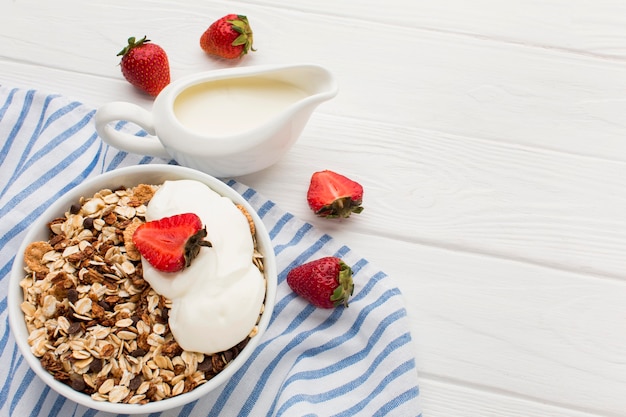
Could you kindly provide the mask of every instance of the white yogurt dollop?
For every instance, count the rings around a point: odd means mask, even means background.
[[[185,350],[211,354],[229,349],[244,339],[255,326],[260,313],[265,294],[265,282],[262,274],[252,262],[254,247],[247,219],[229,198],[221,196],[202,183],[194,180],[165,181],[147,206],[146,221],[155,220],[173,215],[191,212],[199,216],[207,231],[207,238],[212,244],[212,248],[202,247],[199,254],[192,262],[190,266],[179,272],[169,273],[158,271],[142,258],[144,278],[156,292],[173,301],[169,316],[169,324],[174,337],[180,346]]]

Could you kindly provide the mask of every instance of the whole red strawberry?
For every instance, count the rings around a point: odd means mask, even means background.
[[[362,203],[363,193],[363,187],[358,183],[344,176],[329,170],[316,172],[312,175],[307,195],[307,200],[310,208],[320,217],[333,218],[345,218],[349,217],[351,213],[359,213],[363,211]]]
[[[200,46],[206,53],[223,58],[232,59],[241,57],[249,52],[250,50],[255,51],[253,47],[253,33],[246,16],[234,14],[229,14],[213,22],[200,38]]]
[[[144,258],[156,269],[165,272],[177,272],[189,266],[191,262],[199,253],[202,246],[211,247],[211,243],[203,239],[207,236],[206,230],[203,226],[200,218],[195,213],[185,213],[144,223],[137,228],[132,237],[133,243]]]
[[[336,257],[325,257],[301,265],[290,270],[287,276],[287,283],[293,291],[317,307],[324,308],[332,308],[341,305],[348,307],[348,301],[353,292],[354,287],[352,277],[352,271],[350,267],[340,259]]]
[[[116,55],[122,56],[120,64],[122,73],[127,80],[134,86],[152,96],[158,95],[161,90],[170,83],[170,71],[168,58],[164,50],[159,46],[153,43],[145,37],[137,41],[132,36],[128,40],[128,45]]]

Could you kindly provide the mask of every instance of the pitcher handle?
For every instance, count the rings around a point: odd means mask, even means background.
[[[135,104],[126,102],[110,102],[97,109],[95,116],[95,126],[98,134],[104,142],[118,149],[132,153],[168,159],[173,158],[167,152],[157,137],[154,126],[152,114],[147,110]],[[131,122],[136,124],[147,132],[149,136],[139,136],[117,130],[109,123],[121,120]]]

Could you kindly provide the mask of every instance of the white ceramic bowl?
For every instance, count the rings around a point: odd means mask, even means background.
[[[84,182],[68,192],[47,209],[30,227],[21,246],[16,254],[10,277],[8,303],[10,327],[18,345],[28,364],[43,381],[58,393],[75,402],[94,409],[119,414],[153,413],[181,406],[202,397],[225,382],[247,361],[259,342],[269,322],[274,307],[277,282],[275,258],[269,235],[261,220],[245,199],[231,188],[221,181],[204,173],[188,168],[171,165],[158,165],[142,165],[118,169],[95,177]],[[181,395],[141,405],[94,401],[89,395],[74,390],[67,385],[54,379],[41,365],[39,359],[33,354],[27,341],[28,333],[20,305],[23,300],[23,294],[19,282],[25,276],[23,253],[28,244],[35,241],[48,240],[47,223],[54,218],[62,216],[81,196],[91,196],[100,189],[107,188],[115,189],[121,186],[132,186],[143,183],[150,184],[160,184],[166,180],[191,179],[204,183],[220,194],[247,208],[255,223],[259,250],[264,256],[264,264],[267,287],[264,311],[258,325],[258,332],[232,362],[223,370],[213,378],[189,392]]]

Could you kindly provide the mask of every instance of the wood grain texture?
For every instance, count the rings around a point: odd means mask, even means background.
[[[365,183],[366,220],[350,218],[350,230],[366,234],[532,262],[566,270],[588,272],[622,279],[626,278],[626,260],[623,255],[626,238],[626,195],[623,191],[623,179],[626,175],[626,164],[533,148],[414,129],[321,115],[317,115],[294,150],[277,166],[255,178],[243,178],[271,195],[280,195],[279,189],[290,192],[279,202],[302,217],[313,219],[303,201],[295,201],[289,195],[304,195],[308,178],[304,175],[285,189],[280,180],[283,172],[310,172],[326,168],[346,171],[342,164],[353,159],[347,172]],[[339,231],[345,224],[326,225],[318,221],[317,225]],[[358,138],[358,148],[354,149],[354,142],[349,138]]]
[[[526,45],[523,39],[514,44],[489,37],[470,37],[458,34],[336,16],[305,13],[288,9],[246,5],[242,13],[254,14],[258,52],[245,61],[246,65],[286,62],[314,62],[328,66],[336,74],[341,86],[340,95],[320,111],[479,138],[525,144],[574,153],[626,160],[620,149],[625,122],[621,116],[626,110],[626,82],[622,62],[550,48],[537,48]],[[55,14],[53,4],[28,8],[18,2],[11,20],[0,17],[0,39],[5,39],[1,56],[10,56],[12,61],[113,79],[114,89],[106,89],[90,99],[99,104],[123,97],[131,97],[149,106],[148,102],[125,83],[119,71],[117,53],[130,35],[147,34],[169,52],[173,79],[193,72],[221,68],[228,64],[207,58],[198,46],[198,37],[207,24],[207,16],[220,14],[219,3],[201,7],[196,14],[184,7],[174,7],[166,1],[147,4],[140,2],[133,6],[91,6],[89,12],[78,6],[68,14]],[[54,48],[44,48],[35,56],[29,52],[29,32],[43,39],[52,35],[73,41],[55,43]],[[108,25],[94,28],[90,21],[79,18],[91,12]],[[373,33],[366,42],[354,33]],[[371,57],[375,65],[358,65]],[[37,18],[50,20],[46,26],[39,25]],[[40,87],[45,88],[48,78],[43,78]],[[515,13],[501,14],[512,19]],[[143,4],[147,11],[139,12]]]
[[[94,3],[66,0],[50,2],[0,0],[0,84],[62,93],[94,107],[115,100],[128,100],[149,108],[153,102],[135,91],[122,79],[116,55],[128,36],[147,35],[169,52],[173,79],[196,72],[236,65],[312,62],[329,67],[339,80],[340,94],[318,108],[296,146],[281,162],[263,172],[239,178],[282,207],[345,243],[395,279],[404,294],[415,344],[425,416],[453,417],[618,417],[626,411],[626,261],[623,254],[626,247],[626,76],[626,3],[615,0],[560,0],[504,2],[498,0],[415,2],[405,0],[332,2],[328,1],[176,2],[170,0]],[[343,222],[316,219],[303,198],[312,171],[331,168],[359,180],[365,187],[365,212]],[[250,16],[258,51],[235,64],[209,59],[196,44],[201,33],[214,18],[233,11]]]
[[[623,413],[598,414],[590,411],[581,410],[571,407],[555,405],[545,402],[541,403],[523,398],[516,398],[505,392],[491,392],[457,385],[448,381],[442,381],[438,379],[432,379],[427,376],[421,376],[421,392],[424,398],[424,408],[430,411],[428,417],[447,417],[451,416],[468,417],[594,417],[601,415],[605,417],[621,417]]]
[[[293,5],[296,9],[313,13],[323,12],[338,16],[388,24],[400,27],[415,28],[442,33],[448,33],[507,43],[518,43],[530,47],[560,49],[572,53],[577,53],[611,59],[622,59],[626,57],[623,28],[626,21],[626,5],[618,0],[606,0],[599,2],[573,2],[565,0],[504,2],[496,0],[477,0],[468,5],[464,0],[446,0],[434,2],[421,2],[409,4],[402,0],[388,0],[382,8],[378,1],[359,1],[359,8],[349,3],[338,4],[330,1]],[[268,2],[279,9],[283,5],[278,1]]]
[[[624,323],[626,319],[626,308],[622,301],[626,295],[626,284],[622,280],[599,277],[487,256],[382,238],[374,238],[351,232],[342,234],[342,239],[350,241],[354,250],[365,254],[372,262],[385,265],[385,271],[397,280],[405,298],[417,349],[418,368],[421,376],[447,383],[526,401],[544,403],[566,410],[579,410],[603,416],[620,416],[626,407],[626,400],[622,394],[626,364]]]

